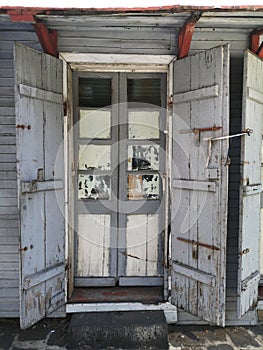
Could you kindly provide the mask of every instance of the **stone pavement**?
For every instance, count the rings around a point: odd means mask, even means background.
[[[224,328],[208,326],[174,326],[169,326],[169,335],[168,335],[170,350],[247,350],[263,350],[263,326],[233,327],[226,327]]]
[[[93,346],[85,345],[82,338],[72,331],[71,317],[64,319],[46,319],[27,330],[21,331],[19,328],[19,321],[16,319],[0,319],[0,350],[18,350],[22,349],[33,350],[43,350],[94,349],[105,349],[109,347],[105,346],[102,347],[98,344],[103,344],[100,339],[93,338]],[[263,350],[263,325],[243,327],[229,327],[223,328],[207,326],[189,326],[169,325],[168,330],[169,350],[221,350]],[[145,348],[150,349],[164,349],[160,345],[160,343],[156,343],[143,347],[138,343],[136,347],[124,346],[110,347],[112,349],[141,349]],[[74,328],[77,322],[73,322]]]

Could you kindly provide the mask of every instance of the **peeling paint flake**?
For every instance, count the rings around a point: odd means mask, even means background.
[[[92,200],[99,199],[110,199],[111,195],[110,175],[93,175],[79,174],[78,183],[78,198],[81,199],[94,199]]]
[[[141,175],[128,175],[128,193],[127,195],[129,200],[140,200],[144,199],[151,200],[155,200],[159,199],[159,175],[157,174],[145,174]]]
[[[149,170],[159,170],[159,146],[157,145],[129,145],[128,148],[128,171]]]

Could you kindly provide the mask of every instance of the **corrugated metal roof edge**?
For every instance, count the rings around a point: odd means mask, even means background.
[[[209,11],[220,12],[225,11],[229,12],[238,11],[263,11],[263,6],[259,5],[226,6],[219,7],[207,6],[189,6],[176,5],[172,6],[162,6],[156,7],[138,8],[51,8],[33,7],[11,6],[0,6],[0,14],[23,14],[28,13],[35,15],[75,15],[94,14],[135,13],[142,13],[155,12],[164,13],[171,12],[178,13],[182,12],[201,11]]]

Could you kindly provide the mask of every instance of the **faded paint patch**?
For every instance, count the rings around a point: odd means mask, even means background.
[[[90,138],[109,139],[111,135],[111,110],[93,110],[81,109],[79,113],[80,113],[79,129],[79,137],[84,138]]]
[[[79,174],[78,193],[79,199],[110,199],[111,195],[110,175],[89,175]]]
[[[155,110],[156,111],[143,110],[145,111],[129,111],[128,117],[129,127],[128,131],[129,135],[129,139],[159,139],[159,120],[160,112]]]
[[[128,175],[128,191],[127,195],[129,200],[140,200],[144,199],[151,200],[155,200],[159,199],[159,175],[157,174],[146,174],[142,175]]]
[[[110,155],[111,147],[108,145],[80,145],[79,148],[79,169],[82,170],[110,170],[111,166],[111,153]]]

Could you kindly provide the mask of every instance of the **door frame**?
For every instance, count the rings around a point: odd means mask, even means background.
[[[164,274],[164,299],[168,300],[168,250],[169,246],[168,242],[169,236],[168,228],[169,216],[169,195],[170,183],[171,145],[172,136],[171,119],[172,110],[171,106],[173,86],[173,63],[176,59],[176,56],[170,55],[148,55],[118,54],[97,54],[75,53],[68,53],[60,52],[59,57],[63,62],[63,82],[64,120],[65,152],[64,150],[65,164],[65,220],[67,221],[65,225],[65,239],[66,245],[65,249],[66,271],[66,288],[65,298],[66,304],[71,296],[74,288],[74,217],[75,213],[74,202],[74,180],[76,171],[74,161],[74,141],[72,136],[69,132],[73,126],[73,103],[72,80],[73,71],[77,71],[94,72],[98,71],[103,72],[118,72],[151,73],[166,73],[167,77],[167,105],[166,150],[166,164],[163,179],[165,190],[165,199],[164,218],[165,222],[164,243],[164,255],[165,259]]]

